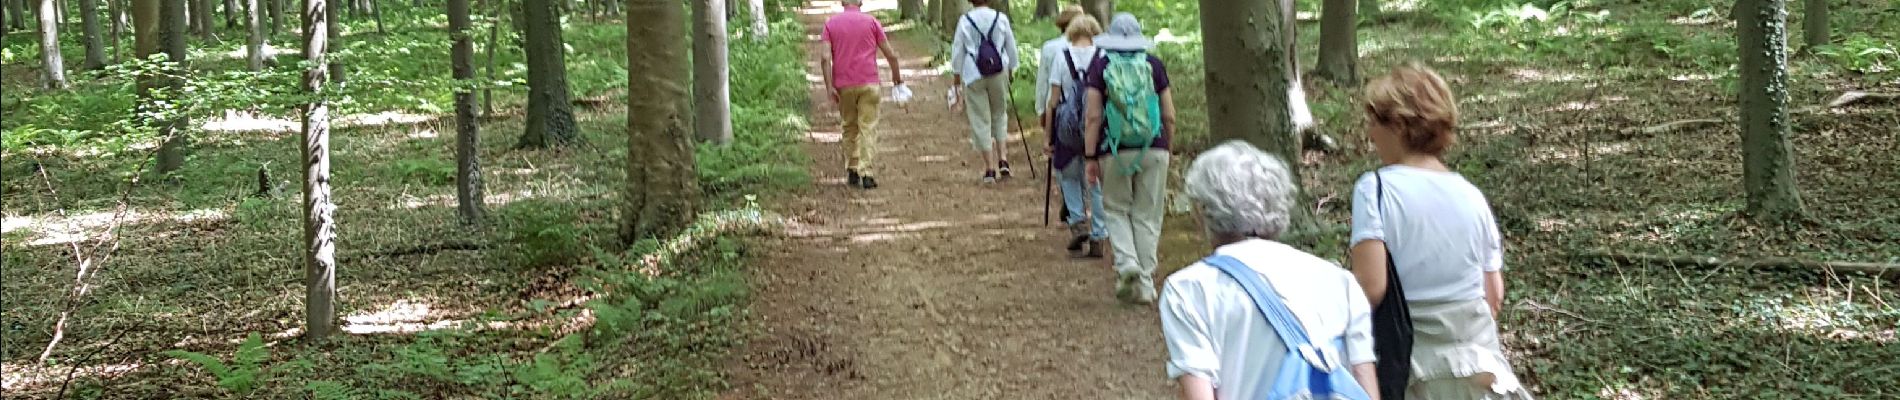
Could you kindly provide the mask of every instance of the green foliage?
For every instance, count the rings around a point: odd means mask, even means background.
[[[1890,38],[1879,38],[1863,33],[1855,33],[1832,44],[1814,50],[1816,54],[1822,55],[1841,68],[1861,74],[1880,76],[1893,76],[1900,64],[1900,48]]]
[[[544,267],[563,264],[573,261],[584,248],[581,239],[585,233],[577,224],[576,209],[573,205],[538,199],[530,199],[511,203],[501,208],[498,213],[503,225],[508,227],[508,241],[514,245],[513,257],[518,265],[529,268]]]
[[[422,159],[399,159],[392,164],[393,174],[400,177],[406,182],[437,186],[445,186],[453,183],[456,167],[450,160],[442,158],[426,158]]]
[[[773,27],[771,34],[765,41],[738,40],[731,42],[729,65],[732,76],[745,78],[732,80],[732,110],[734,141],[726,146],[698,146],[696,153],[697,170],[702,190],[717,202],[728,202],[744,194],[783,190],[804,185],[810,179],[804,167],[807,160],[801,152],[788,150],[800,148],[798,138],[809,126],[805,118],[809,99],[803,70],[785,66],[802,65],[804,54],[801,50],[804,28],[794,23],[780,23]],[[743,30],[744,26],[734,26],[734,30]]]
[[[269,352],[259,335],[253,331],[239,347],[229,364],[207,354],[181,350],[172,350],[161,353],[167,356],[190,361],[206,369],[215,378],[217,386],[240,396],[247,395],[254,391],[262,378],[262,362],[268,358]]]

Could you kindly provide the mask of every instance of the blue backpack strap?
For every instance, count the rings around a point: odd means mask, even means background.
[[[1258,273],[1233,257],[1224,255],[1213,255],[1201,261],[1218,269],[1236,280],[1254,301],[1255,305],[1266,318],[1292,354],[1307,355],[1304,353],[1313,351],[1309,340],[1303,327],[1290,311],[1270,284],[1261,280]]]

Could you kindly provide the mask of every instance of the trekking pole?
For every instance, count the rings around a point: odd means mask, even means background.
[[[1045,197],[1043,215],[1043,220],[1045,227],[1050,226],[1050,214],[1052,194],[1053,178],[1055,171],[1053,163],[1053,158],[1051,157],[1048,164],[1051,174],[1045,176]]]
[[[1033,154],[1028,143],[1029,139],[1026,132],[1022,129],[1020,118],[1014,118],[1018,117],[1013,107],[1014,99],[1013,85],[1015,80],[1015,73],[1012,72],[1009,83],[1006,87],[1007,94],[1006,103],[1007,111],[1015,122],[1016,132],[1022,137],[1021,142],[1024,148],[1025,159],[1031,161],[1027,164],[1031,167],[1032,179],[1038,175],[1035,164]]]

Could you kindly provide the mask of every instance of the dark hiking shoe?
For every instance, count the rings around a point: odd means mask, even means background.
[[[1087,252],[1084,256],[1084,258],[1097,259],[1105,258],[1104,250],[1105,240],[1088,240],[1088,246],[1089,248]]]
[[[982,181],[987,184],[991,183],[995,183],[997,180],[997,170],[986,170],[983,176]]]
[[[856,170],[852,169],[847,169],[847,186],[859,186],[861,182],[861,178],[859,174]]]
[[[878,185],[873,177],[866,176],[861,178],[861,188],[866,189],[873,189],[878,187]]]
[[[1066,248],[1073,256],[1080,257],[1084,244],[1089,240],[1088,229],[1089,229],[1086,223],[1069,224],[1069,233],[1073,236]]]
[[[1001,177],[1006,178],[1012,177],[1012,173],[1008,161],[999,161],[999,167],[998,172],[1000,172]]]

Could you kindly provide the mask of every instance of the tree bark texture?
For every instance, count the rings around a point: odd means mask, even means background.
[[[259,71],[263,69],[264,63],[263,45],[264,41],[264,29],[262,21],[262,10],[260,10],[260,0],[246,0],[248,4],[245,14],[248,27],[247,50],[247,66],[252,71]]]
[[[365,0],[364,5],[368,10],[375,22],[378,35],[387,34],[380,5],[376,4],[371,1]]]
[[[506,0],[486,0],[493,4],[491,8],[491,21],[488,40],[486,48],[486,62],[485,71],[488,84],[484,85],[481,98],[482,103],[483,115],[494,115],[492,83],[496,81],[496,62],[500,44],[499,38],[500,28],[503,24],[502,17],[506,15]]]
[[[304,339],[318,342],[336,331],[336,279],[337,265],[335,255],[336,222],[334,218],[335,205],[331,199],[330,164],[330,113],[325,95],[325,82],[328,72],[329,19],[334,17],[334,5],[325,0],[304,0],[302,13],[304,50],[304,57],[312,62],[302,78],[303,90],[313,98],[304,106],[302,129],[304,232],[305,245],[304,262],[306,275],[305,324]]]
[[[1737,39],[1739,55],[1739,107],[1744,163],[1743,183],[1747,195],[1746,213],[1760,220],[1770,222],[1784,222],[1794,220],[1802,214],[1803,204],[1796,187],[1793,149],[1788,137],[1791,132],[1791,121],[1788,108],[1787,31],[1785,0],[1738,0],[1733,13],[1737,23]]]
[[[104,67],[107,61],[102,32],[102,26],[99,19],[99,11],[97,7],[97,0],[79,0],[80,16],[82,21],[83,39],[85,50],[85,57],[80,68],[87,71],[100,69]]]
[[[481,220],[483,201],[483,188],[482,175],[479,159],[479,122],[476,116],[476,98],[469,84],[475,80],[474,61],[469,0],[448,0],[448,21],[453,41],[451,52],[453,77],[458,81],[459,90],[454,92],[457,129],[456,138],[456,176],[457,214],[464,223],[474,224]]]
[[[1830,44],[1829,13],[1829,6],[1826,0],[1805,0],[1805,13],[1803,21],[1806,47],[1813,48]]]
[[[324,22],[327,30],[326,48],[334,50],[342,48],[340,18],[340,3],[348,0],[327,0],[323,2],[327,16]],[[340,85],[345,81],[346,71],[342,61],[328,57],[326,52],[326,58],[328,62],[329,84]]]
[[[558,0],[524,0],[525,29],[529,96],[525,131],[517,146],[524,148],[540,148],[565,145],[577,140],[578,130],[572,110],[566,78],[563,46]],[[664,41],[680,41],[676,38]]]
[[[24,3],[27,0],[0,0],[6,2],[5,6],[7,11],[9,27],[13,30],[23,30],[27,29],[27,21],[28,19]]]
[[[899,4],[900,8],[900,14],[904,20],[917,20],[923,17],[923,0],[900,0]]]
[[[158,35],[159,45],[168,56],[168,60],[174,63],[167,73],[172,76],[162,79],[163,84],[171,90],[174,96],[182,95],[184,81],[182,76],[189,71],[187,56],[187,38],[189,34],[185,11],[186,5],[181,1],[163,1],[159,21],[161,28]],[[164,138],[159,148],[155,170],[160,176],[179,170],[184,164],[188,142],[189,118],[181,113],[174,113],[172,119],[160,125],[159,137]]]
[[[236,29],[242,27],[241,22],[242,10],[237,0],[223,0],[224,6],[224,13],[226,29]]]
[[[767,16],[764,0],[745,0],[747,3],[747,8],[752,36],[754,41],[764,41],[769,35],[769,20]]]
[[[126,27],[126,16],[124,4],[125,0],[106,0],[110,22],[109,29],[109,39],[112,47],[111,62],[115,63],[123,59],[124,49],[122,42],[123,33]]]
[[[212,41],[216,41],[216,16],[214,3],[210,0],[193,0],[191,11],[191,15],[197,25],[197,31],[203,40]]]
[[[38,12],[40,28],[40,41],[42,68],[42,87],[49,89],[65,89],[67,84],[63,68],[63,58],[60,50],[58,36],[59,22],[57,8],[53,0],[40,0]]]
[[[1034,13],[1034,17],[1037,19],[1046,19],[1055,16],[1059,11],[1059,2],[1055,0],[1037,0]]]
[[[951,0],[927,0],[925,14],[918,19],[924,22],[925,27],[939,24],[941,18],[943,3]]]
[[[160,24],[161,0],[131,0],[131,12],[134,34],[134,56],[142,60],[148,58],[158,51],[158,31]],[[148,81],[150,77],[141,75],[139,78],[143,87],[143,81]]]
[[[266,10],[269,20],[268,33],[270,37],[275,37],[281,33],[284,19],[282,12],[283,7],[282,0],[262,0],[266,5]]]
[[[1360,76],[1357,64],[1357,36],[1356,29],[1358,22],[1356,14],[1357,5],[1355,0],[1324,0],[1321,21],[1321,33],[1318,64],[1318,75],[1344,85],[1357,86]]]
[[[674,0],[630,0],[628,6],[629,110],[629,143],[626,184],[623,189],[625,199],[620,236],[627,244],[642,238],[658,237],[687,226],[694,216],[698,188],[691,141],[681,122],[686,115],[678,100],[688,95],[686,85],[686,43],[679,39],[685,32],[683,10]]]
[[[695,132],[699,140],[719,144],[729,143],[732,139],[730,105],[728,58],[725,17],[725,0],[695,0],[694,4],[693,55],[694,64]]]
[[[940,33],[947,43],[954,37],[956,28],[962,16],[971,7],[967,1],[959,0],[942,0],[943,4],[940,17]]]
[[[1105,31],[1111,22],[1115,9],[1113,0],[1080,0],[1084,3],[1085,12],[1097,19]],[[1206,9],[1205,3],[1210,3],[1217,1],[1209,1],[1204,3],[1202,7],[1204,15]]]
[[[1285,7],[1277,0],[1210,0],[1202,3],[1201,14],[1202,22],[1209,125],[1228,127],[1214,132],[1217,140],[1238,139],[1247,141],[1286,160],[1292,176],[1298,178],[1299,140],[1291,116],[1291,98],[1287,94],[1296,82],[1292,60],[1294,53],[1289,41],[1291,27]]]

